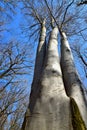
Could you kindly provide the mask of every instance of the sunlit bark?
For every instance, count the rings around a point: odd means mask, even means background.
[[[51,34],[48,45],[46,60],[45,68],[41,79],[41,84],[42,88],[41,95],[41,106],[43,106],[41,113],[43,113],[44,117],[41,119],[40,119],[42,124],[44,118],[44,124],[40,126],[40,130],[58,130],[56,129],[63,130],[70,130],[72,129],[70,113],[70,101],[68,97],[66,95],[62,79],[62,75],[60,67],[58,52],[58,44],[57,40],[58,30],[56,26],[52,31]]]
[[[37,92],[37,96],[35,100],[35,97],[34,96],[32,97],[34,101],[36,100],[35,104],[33,108],[31,105],[31,96],[30,99],[30,106],[29,104],[30,111],[26,112],[28,113],[26,116],[28,120],[26,121],[25,122],[25,128],[22,129],[25,130],[58,130],[56,129],[63,130],[72,130],[71,116],[70,109],[70,101],[68,97],[66,95],[62,79],[62,76],[59,62],[57,45],[58,45],[57,39],[58,31],[57,27],[56,27],[52,30],[49,41],[48,46],[47,52],[45,65],[44,68],[41,79],[40,80],[40,85],[39,83],[37,90],[34,92],[35,96]]]
[[[26,125],[28,120],[29,120],[30,116],[29,118],[29,111],[31,111],[32,113],[35,103],[36,103],[36,99],[38,95],[40,87],[39,89],[38,85],[39,87],[39,82],[43,68],[45,56],[46,50],[45,40],[46,34],[46,32],[45,21],[46,23],[45,19],[44,19],[41,25],[41,32],[39,40],[39,43],[37,48],[36,59],[35,63],[34,76],[32,85],[31,89],[30,100],[29,107],[26,112],[25,115],[24,121],[23,124],[22,129],[25,130]]]
[[[79,77],[74,64],[73,58],[69,44],[66,36],[64,32],[62,33],[61,46],[61,66],[63,75],[64,83],[67,95],[72,98],[73,98],[76,103],[81,115],[84,122],[87,128],[87,105],[84,94],[82,86],[82,84]]]

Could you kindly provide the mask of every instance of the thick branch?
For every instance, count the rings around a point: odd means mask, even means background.
[[[79,6],[85,4],[87,4],[87,1],[85,0],[86,1],[82,1],[76,5]]]

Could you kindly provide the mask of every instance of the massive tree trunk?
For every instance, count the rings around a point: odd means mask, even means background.
[[[67,95],[70,97],[71,97],[71,102],[72,116],[73,126],[75,130],[81,130],[79,129],[83,130],[84,127],[84,130],[86,129],[87,127],[87,104],[85,99],[84,92],[82,86],[82,84],[75,68],[74,61],[73,63],[73,58],[70,47],[69,48],[69,44],[66,36],[64,32],[62,32],[61,47],[61,66],[63,75],[64,83]],[[78,127],[79,125],[81,127]],[[77,114],[78,112],[78,116]],[[76,126],[77,124],[78,126]],[[86,128],[85,127],[86,125]]]
[[[78,76],[77,72],[75,68],[71,51],[66,37],[65,33],[61,32],[61,38],[62,36],[61,45],[61,68],[60,66],[60,62],[58,54],[58,44],[57,40],[58,32],[58,28],[54,27],[51,33],[49,40],[47,51],[45,49],[45,42],[46,30],[45,25],[43,22],[41,33],[39,45],[37,51],[36,62],[35,67],[34,80],[33,80],[31,92],[30,97],[30,101],[29,106],[26,112],[22,128],[22,130],[87,130],[87,106],[81,82]],[[45,55],[46,52],[46,57]],[[62,73],[61,71],[62,68]]]
[[[30,102],[29,107],[30,111],[27,111],[26,119],[24,122],[24,127],[21,128],[24,130],[72,130],[71,116],[70,107],[70,100],[66,95],[63,82],[62,80],[62,76],[60,67],[58,53],[57,44],[58,44],[57,40],[58,30],[56,26],[52,31],[50,37],[49,41],[48,46],[47,52],[46,59],[43,72],[38,86],[36,90],[31,92],[33,93],[30,97]],[[31,102],[35,101],[35,103],[33,107]],[[37,97],[33,96],[36,95],[37,95]],[[34,86],[33,87],[34,89]]]
[[[41,106],[43,106],[42,111],[41,113],[45,116],[43,116],[42,120],[44,119],[45,124],[43,124],[44,126],[41,125],[40,128],[40,130],[70,130],[72,129],[71,125],[70,110],[70,101],[68,97],[66,95],[63,82],[62,79],[62,75],[59,62],[58,49],[58,44],[57,40],[58,30],[56,26],[52,31],[50,37],[48,45],[46,60],[46,62],[43,74],[41,80],[41,96],[40,94],[41,100]]]

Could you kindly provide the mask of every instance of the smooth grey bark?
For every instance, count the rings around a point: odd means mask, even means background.
[[[80,80],[80,79],[76,70],[75,67],[73,60],[73,58],[69,44],[65,33],[63,32],[62,31],[61,46],[61,66],[63,75],[64,83],[67,95],[72,98],[73,98],[77,105],[80,112],[82,118],[87,128],[87,105],[84,94],[81,81]]]
[[[57,42],[58,29],[56,26],[52,31],[50,37],[48,45],[46,60],[45,68],[41,79],[41,84],[42,88],[41,95],[41,102],[43,106],[42,112],[44,115],[44,120],[45,122],[44,127],[41,126],[40,130],[72,130],[71,116],[70,109],[70,101],[68,97],[66,95],[63,82],[62,79],[62,75],[61,71],[59,58],[58,53],[58,40]]]
[[[30,106],[29,107],[30,111],[32,111],[35,103],[35,100],[37,96],[38,92],[37,91],[39,90],[38,87],[41,76],[42,71],[43,69],[44,63],[46,52],[46,45],[45,41],[46,35],[46,30],[45,23],[46,25],[45,21],[46,22],[44,18],[42,25],[41,23],[41,32],[39,40],[39,43],[37,49],[36,59],[35,63],[34,76],[31,89],[30,100]]]
[[[45,26],[46,22],[45,24],[46,20],[44,19],[42,24],[41,25],[41,31],[40,35],[39,42],[37,50],[36,59],[35,63],[34,76],[33,82],[37,81],[40,77],[41,74],[44,61],[46,52],[46,46],[45,42],[46,34],[46,27]]]
[[[46,53],[46,45],[45,40],[46,36],[46,32],[45,21],[46,23],[45,19],[44,19],[41,25],[41,31],[39,41],[38,47],[37,48],[36,59],[35,63],[34,76],[32,84],[30,96],[30,100],[29,107],[28,106],[27,110],[25,114],[24,121],[22,126],[22,130],[26,130],[26,126],[27,122],[28,121],[30,117],[29,118],[30,112],[31,111],[32,112],[37,98],[38,92],[39,94],[39,89],[41,89],[37,86],[39,86],[39,82],[43,68],[44,61]]]
[[[27,112],[25,123],[25,127],[21,130],[73,130],[71,120],[70,102],[70,100],[66,95],[63,82],[62,79],[62,75],[60,66],[59,62],[58,49],[57,47],[58,43],[57,41],[58,29],[56,26],[52,31],[50,37],[47,51],[46,60],[43,72],[41,77],[40,82],[36,90],[37,91],[33,91],[33,97],[31,97],[30,96],[30,101],[29,108],[27,111]],[[34,107],[32,107],[31,100],[31,98],[32,98],[32,101],[36,101]],[[36,100],[34,94],[36,95],[37,92],[37,95]],[[29,110],[30,108],[30,112]]]

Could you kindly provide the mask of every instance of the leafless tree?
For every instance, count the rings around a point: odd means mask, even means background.
[[[29,63],[29,59],[28,59],[30,47],[26,46],[22,46],[22,48],[18,43],[14,43],[12,42],[5,45],[2,45],[1,43],[0,54],[0,127],[3,127],[8,120],[8,119],[12,117],[13,119],[15,124],[14,124],[15,126],[18,120],[19,120],[18,115],[19,112],[20,114],[20,111],[24,111],[25,111],[26,107],[27,106],[21,105],[23,103],[24,105],[24,100],[25,102],[27,91],[26,93],[27,81],[24,79],[21,78],[25,75],[26,76],[30,73],[32,65],[30,64]],[[21,122],[23,117],[23,112],[22,113],[20,117],[21,119],[20,118]],[[11,125],[12,128],[12,123]],[[10,128],[10,125],[8,125],[9,126]]]
[[[85,36],[87,36],[83,33],[85,32],[87,28],[86,25],[86,21],[84,17],[85,16],[86,8],[80,7],[82,6],[77,6],[77,3],[73,0],[69,1],[65,0],[59,1],[55,1],[56,3],[55,5],[53,0],[47,1],[49,0],[44,0],[44,1],[37,4],[38,0],[33,2],[25,0],[23,1],[22,1],[24,5],[23,11],[24,11],[27,17],[26,17],[29,21],[29,25],[25,31],[29,30],[30,36],[32,36],[37,39],[37,35],[38,33],[39,40],[37,50],[35,68],[34,73],[34,77],[30,96],[30,100],[29,105],[25,114],[24,121],[22,127],[23,130],[28,130],[29,128],[33,130],[46,129],[50,130],[53,129],[63,129],[61,130],[78,129],[82,128],[86,129],[87,125],[86,118],[87,120],[86,101],[84,95],[83,86],[80,80],[75,67],[72,54],[67,37],[68,35],[68,38],[75,38],[74,36],[78,35],[79,39],[81,37],[85,42]],[[61,45],[61,58],[59,57],[58,52],[57,46],[58,44],[58,37],[59,35],[59,40],[61,39],[60,43]],[[19,71],[12,70],[14,69],[14,65],[13,64],[10,71],[12,75],[17,72],[17,75]],[[8,69],[7,71],[1,72],[1,76],[7,76],[5,75],[10,73]],[[45,37],[48,44],[47,45],[47,49],[45,46]],[[80,60],[84,60],[83,56]],[[47,37],[46,34],[46,29],[47,31]],[[83,29],[83,25],[84,23],[84,27]],[[60,65],[60,61],[61,59],[61,63]],[[71,106],[71,110],[70,108],[69,106]],[[76,115],[78,112],[78,116]],[[61,124],[63,123],[64,125]]]
[[[49,16],[49,18],[46,17],[47,24],[50,19],[50,26],[49,30],[52,30],[49,37],[48,46],[46,51],[46,55],[45,59],[46,60],[42,59],[44,63],[42,68],[42,72],[40,71],[39,70],[41,76],[40,78],[35,76],[37,78],[39,78],[39,84],[33,85],[32,83],[32,86],[29,105],[26,112],[22,128],[24,130],[28,130],[29,128],[33,130],[40,129],[60,129],[64,130],[71,129],[78,129],[82,128],[86,129],[87,125],[86,118],[87,118],[87,114],[86,107],[87,109],[83,88],[82,89],[83,86],[80,80],[78,75],[73,61],[73,57],[69,45],[66,34],[69,36],[77,34],[83,30],[87,30],[86,29],[79,28],[78,30],[77,25],[78,19],[82,18],[75,12],[78,12],[79,14],[79,10],[76,10],[73,15],[70,9],[72,8],[75,9],[75,5],[74,0],[70,1],[69,3],[66,1],[62,1],[61,6],[59,6],[57,11],[59,12],[55,13],[55,9],[53,12],[53,5],[49,2],[46,0],[44,0],[43,9],[44,7],[44,3],[47,8],[47,16]],[[58,59],[59,59],[57,46],[58,30],[59,30],[61,41],[61,65],[60,63]],[[39,52],[40,55],[36,55],[38,56],[38,62],[36,58],[36,66],[39,61],[41,64],[40,60],[42,55],[43,54]],[[37,4],[36,9],[34,7],[32,8],[36,10],[37,14],[39,14],[39,7]],[[76,115],[75,119],[74,117],[77,111],[79,118]],[[71,101],[71,109],[69,109],[69,104]],[[63,118],[64,115],[67,119],[67,123],[65,119],[66,118]],[[62,110],[62,106],[64,106],[64,111]],[[58,17],[55,17],[57,13]],[[70,117],[71,120],[68,120],[69,118]],[[63,126],[62,123],[66,125]],[[72,117],[71,118],[71,113],[72,113]],[[62,122],[61,119],[62,119],[64,120]],[[60,13],[59,9],[61,9]],[[62,97],[62,101],[60,100]],[[52,116],[50,114],[51,112]],[[73,27],[72,29],[70,28]],[[40,41],[39,44],[40,46]],[[44,47],[44,42],[43,45]],[[38,52],[38,47],[37,50]],[[35,71],[36,73],[36,68]],[[63,73],[63,78],[62,76]],[[66,95],[65,93],[66,90]],[[57,103],[58,100],[58,105]]]

